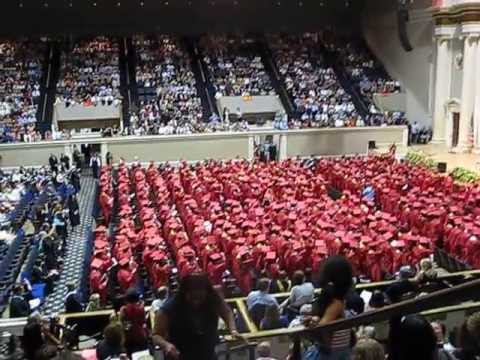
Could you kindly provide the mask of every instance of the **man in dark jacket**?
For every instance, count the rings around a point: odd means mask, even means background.
[[[23,290],[21,285],[15,285],[13,291],[13,295],[10,301],[9,308],[10,318],[27,317],[30,313],[30,308],[29,304],[26,299],[22,295]]]
[[[68,204],[69,214],[70,224],[72,228],[73,229],[80,224],[80,217],[78,201],[77,200],[76,195],[71,195],[68,200]]]
[[[68,293],[65,299],[65,313],[72,313],[83,312],[83,307],[81,303],[78,298],[78,294],[77,293],[75,284],[71,283],[70,282],[67,286]]]

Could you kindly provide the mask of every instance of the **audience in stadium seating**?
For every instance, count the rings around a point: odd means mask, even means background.
[[[224,96],[246,96],[273,95],[275,94],[270,77],[266,71],[260,55],[255,50],[255,40],[249,37],[245,37],[226,35],[211,35],[202,37],[200,43],[204,57],[204,62],[208,65],[210,79],[215,89],[215,97],[217,98]]]
[[[384,94],[399,93],[401,90],[400,83],[390,78],[381,64],[372,54],[362,39],[347,39],[337,38],[330,34],[324,38],[326,38],[327,47],[334,52],[341,62],[346,72],[356,85],[362,95],[368,99],[369,105],[373,107],[371,112],[374,113],[376,110],[373,104],[373,94]]]
[[[117,42],[105,36],[100,36],[87,40],[81,40],[74,44],[72,51],[63,53],[61,59],[61,63],[60,78],[57,85],[57,98],[56,103],[63,103],[66,107],[73,106],[80,104],[84,106],[113,105],[118,106],[121,102],[121,98],[119,89],[120,85],[119,60],[119,51]]]
[[[190,134],[198,131],[197,127],[203,122],[202,105],[197,93],[195,78],[192,71],[188,55],[181,44],[180,39],[165,35],[157,36],[136,36],[133,41],[136,49],[137,59],[136,81],[138,86],[140,101],[139,111],[132,114],[130,121],[134,135],[155,134],[165,135],[176,134]]]
[[[0,41],[0,142],[14,142],[21,141],[30,142],[37,141],[41,136],[35,129],[37,111],[40,99],[40,82],[42,74],[42,66],[41,62],[45,55],[45,46],[43,42],[38,40],[19,40],[15,41]]]
[[[349,94],[347,94],[340,84],[333,69],[326,64],[320,46],[320,37],[316,34],[306,34],[302,35],[269,36],[269,44],[273,52],[273,57],[288,92],[293,100],[300,127],[343,127],[358,126],[362,123]]]
[[[19,225],[23,229],[25,236],[31,237],[31,249],[37,249],[28,260],[30,264],[22,276],[22,283],[17,285],[24,290],[14,296],[23,296],[28,301],[35,299],[31,296],[33,288],[41,289],[37,292],[40,303],[32,302],[29,312],[36,309],[41,303],[52,291],[58,278],[59,272],[62,268],[62,258],[66,250],[68,231],[75,224],[76,218],[71,212],[78,211],[78,204],[75,195],[77,191],[77,187],[73,185],[71,180],[75,178],[75,170],[66,171],[63,165],[52,161],[53,165],[50,170],[45,167],[37,169],[22,169],[7,175],[20,180],[23,187],[21,205],[26,198],[25,207],[22,211],[25,215]],[[51,157],[52,160],[57,157]]]

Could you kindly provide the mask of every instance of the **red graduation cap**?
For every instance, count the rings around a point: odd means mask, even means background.
[[[124,266],[128,265],[129,263],[129,259],[125,258],[123,258],[119,261],[119,265],[123,267]]]
[[[275,260],[277,257],[275,252],[268,252],[266,255],[265,259],[268,260]]]
[[[103,262],[99,259],[94,259],[91,264],[91,268],[94,269],[101,269],[103,266]]]
[[[405,247],[406,244],[405,243],[403,240],[399,240],[397,241],[395,240],[391,242],[391,246],[395,248],[401,248]]]
[[[96,228],[94,231],[95,233],[106,232],[107,230],[107,228],[105,226],[101,225],[97,227]]]
[[[157,261],[167,260],[167,257],[165,253],[161,251],[155,251],[152,255],[152,260]]]

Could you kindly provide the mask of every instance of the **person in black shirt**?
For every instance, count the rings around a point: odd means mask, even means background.
[[[30,308],[29,304],[23,295],[23,286],[19,284],[14,287],[13,291],[13,295],[10,301],[9,308],[10,318],[27,317],[30,313]]]
[[[156,315],[152,341],[163,350],[169,359],[190,360],[212,360],[216,359],[214,348],[218,341],[217,329],[219,317],[223,319],[233,336],[239,337],[235,324],[233,313],[226,303],[214,289],[205,273],[195,273],[186,276],[180,281],[179,291],[163,307]]]
[[[81,303],[78,298],[78,294],[77,293],[75,284],[71,283],[67,285],[67,291],[68,291],[67,295],[65,299],[65,313],[74,313],[81,312],[83,311],[83,307]]]
[[[72,229],[73,229],[80,224],[80,215],[78,202],[76,196],[77,195],[71,195],[68,199],[69,218]]]

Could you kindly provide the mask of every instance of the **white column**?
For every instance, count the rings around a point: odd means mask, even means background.
[[[248,139],[248,160],[252,160],[254,159],[255,145],[255,141],[254,136],[249,136]]]
[[[475,87],[474,108],[474,151],[476,154],[480,154],[480,39],[477,43],[476,53],[475,60],[477,67],[475,75]]]
[[[286,134],[282,134],[280,135],[279,146],[279,160],[285,160],[287,157],[287,145],[288,137]]]
[[[444,143],[446,138],[446,121],[445,104],[450,97],[451,83],[452,54],[451,45],[451,28],[440,27],[435,30],[436,34],[436,49],[434,101],[433,122],[433,137],[432,142],[437,143]]]
[[[476,86],[474,81],[476,73],[476,61],[477,43],[478,35],[474,35],[469,33],[465,35],[464,43],[463,66],[462,88],[461,95],[460,117],[459,132],[459,142],[455,152],[468,152],[471,146],[469,138],[472,127],[472,122],[474,111],[475,90]]]
[[[108,147],[107,143],[103,143],[102,141],[100,148],[100,155],[102,163],[102,165],[106,165],[106,156],[108,152]]]

